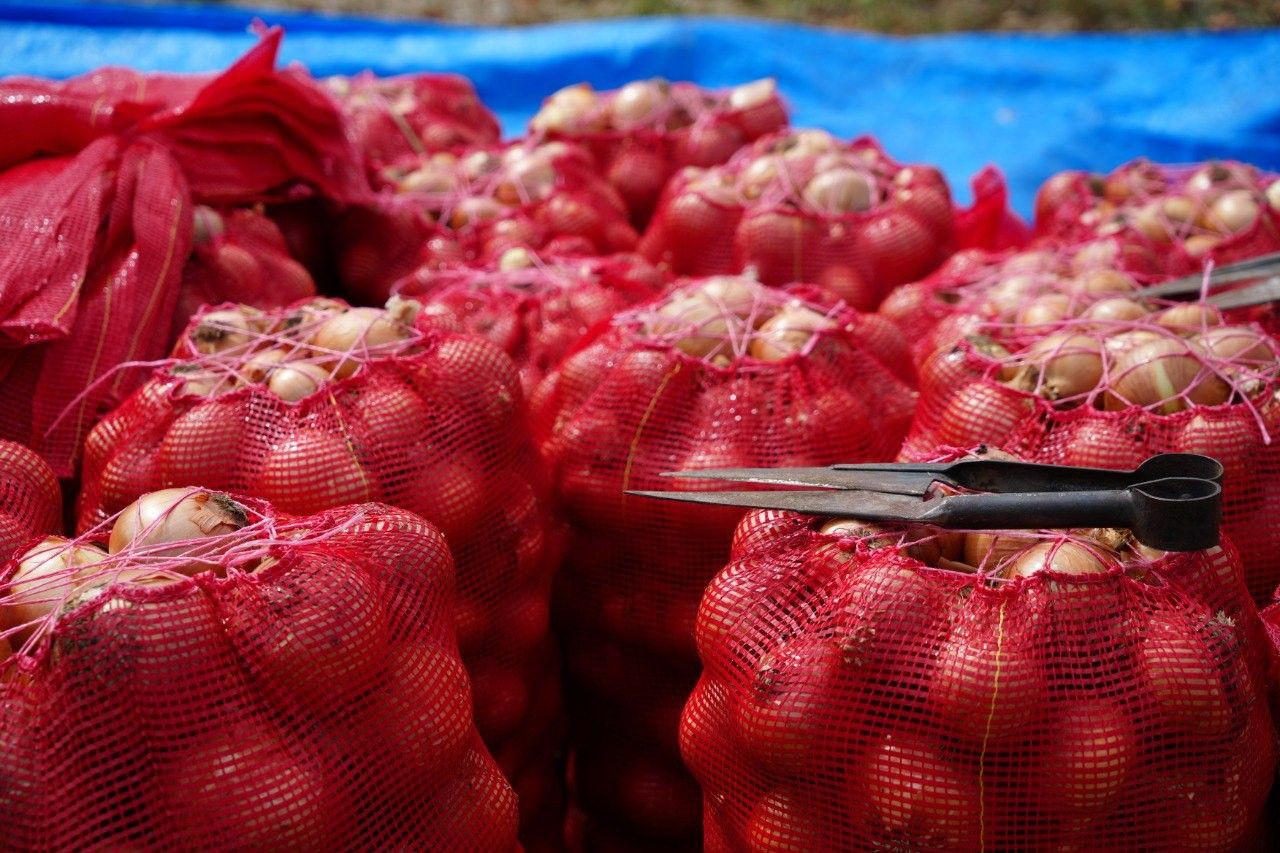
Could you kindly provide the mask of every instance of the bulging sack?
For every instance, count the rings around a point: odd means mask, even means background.
[[[0,814],[7,848],[18,850],[121,848],[215,850],[229,843],[256,849],[328,850],[345,847],[511,850],[516,848],[516,797],[480,740],[472,719],[471,688],[453,636],[453,565],[441,532],[412,514],[375,503],[292,517],[265,503],[193,487],[153,493],[74,540],[47,538],[0,568],[0,629],[19,651],[0,659]]]

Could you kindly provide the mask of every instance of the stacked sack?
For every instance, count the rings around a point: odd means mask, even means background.
[[[271,312],[226,305],[197,315],[179,341],[171,360],[154,369],[142,387],[97,425],[87,441],[77,527],[88,531],[144,493],[160,488],[197,484],[265,499],[286,513],[307,514],[349,504],[380,501],[417,513],[444,532],[458,570],[458,594],[454,609],[459,647],[475,690],[477,727],[519,793],[526,818],[554,821],[557,793],[552,773],[561,722],[557,659],[549,628],[550,585],[561,552],[561,533],[549,513],[526,422],[524,401],[514,365],[497,347],[478,337],[415,328],[397,313],[318,299]]]
[[[529,124],[530,136],[575,141],[590,150],[602,175],[616,188],[626,202],[633,223],[640,229],[646,225],[667,180],[682,167],[709,167],[726,162],[739,149],[762,136],[785,127],[789,118],[772,79],[760,79],[723,91],[710,91],[688,82],[670,82],[659,78],[633,81],[615,91],[597,92],[586,82],[566,87],[548,96]]]
[[[530,403],[536,434],[572,528],[571,547],[559,574],[556,609],[566,663],[571,731],[570,787],[576,801],[568,832],[572,849],[612,848],[624,842],[652,849],[694,849],[701,833],[696,788],[676,753],[678,713],[699,673],[692,626],[703,587],[723,562],[740,510],[655,502],[626,495],[628,489],[696,488],[687,482],[658,476],[661,472],[733,465],[797,465],[891,458],[914,408],[914,391],[884,364],[905,362],[905,344],[890,324],[877,318],[734,276],[682,281],[662,299],[621,314],[547,376]]]
[[[1280,542],[1279,508],[1266,485],[1280,467],[1280,401],[1277,397],[1277,344],[1257,325],[1227,325],[1214,307],[1194,302],[1155,310],[1125,298],[1137,313],[1128,319],[1108,319],[1086,315],[1037,325],[984,326],[960,343],[937,350],[920,369],[920,405],[900,458],[920,462],[939,444],[962,446],[985,442],[1033,461],[1121,469],[1133,468],[1155,453],[1171,451],[1203,453],[1224,463],[1224,528],[1241,552],[1248,587],[1258,601],[1267,601],[1280,579],[1274,553]]]
[[[707,589],[696,623],[704,673],[682,714],[681,751],[703,787],[707,850],[721,850],[1234,849],[1258,839],[1262,808],[1276,770],[1275,736],[1263,689],[1267,676],[1265,636],[1230,544],[1192,553],[1155,552],[1120,530],[959,532],[914,525],[878,525],[757,510],[736,531],[732,558]]]
[[[559,364],[583,335],[626,308],[654,297],[665,282],[660,272],[638,255],[621,254],[600,258],[558,258],[538,255],[521,246],[505,251],[496,262],[483,267],[457,267],[442,271],[425,267],[395,284],[396,298],[418,303],[418,324],[481,335],[503,349],[517,366],[526,396],[530,395],[547,373]]]
[[[459,659],[451,618],[453,565],[441,533],[409,512],[366,503],[304,516],[288,516],[265,503],[192,487],[152,493],[75,539],[45,538],[0,567],[0,630],[20,651],[0,660],[0,818],[12,849],[64,849],[146,847],[213,850],[228,842],[256,849],[320,850],[348,846],[515,850],[517,818],[515,795],[481,742],[474,725],[467,673]]]

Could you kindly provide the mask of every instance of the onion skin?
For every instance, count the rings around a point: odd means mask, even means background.
[[[222,493],[186,488],[165,489],[144,495],[125,509],[117,519],[111,531],[108,547],[110,553],[115,554],[127,549],[145,548],[149,556],[178,556],[196,547],[190,540],[219,536],[239,530],[249,522],[245,508]],[[182,543],[163,549],[156,546],[171,542]]]
[[[198,326],[190,334],[190,344],[196,352],[209,355],[244,346],[250,341],[253,329],[246,314],[238,310],[219,310],[203,315]]]
[[[1198,337],[1198,342],[1206,352],[1216,358],[1258,368],[1270,368],[1276,363],[1276,354],[1267,343],[1267,337],[1253,328],[1237,326],[1217,326],[1207,330]]]
[[[1037,392],[1051,400],[1076,397],[1096,389],[1103,378],[1104,348],[1101,342],[1089,336],[1064,332],[1048,336],[1035,343],[1025,355],[1038,383]]]
[[[971,532],[965,535],[963,550],[963,562],[976,567],[983,568],[989,572],[995,569],[1008,559],[1026,550],[1031,541],[1024,536],[1000,536],[993,533]]]
[[[803,199],[814,210],[828,214],[841,214],[865,211],[872,207],[874,189],[870,180],[864,175],[850,168],[838,168],[818,174],[808,182],[803,192]]]
[[[1230,398],[1230,389],[1222,379],[1208,371],[1187,342],[1170,338],[1161,338],[1137,346],[1117,356],[1111,372],[1110,389],[1103,402],[1108,410],[1122,410],[1132,405],[1142,407],[1159,414],[1171,414],[1184,409],[1189,405],[1218,405]]]
[[[1063,540],[1051,542],[1042,542],[1032,546],[1005,565],[1002,576],[1006,578],[1029,577],[1045,570],[1068,575],[1088,575],[1105,574],[1114,568],[1103,561],[1090,549],[1078,543]]]

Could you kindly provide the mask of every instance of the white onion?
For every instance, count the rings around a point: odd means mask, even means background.
[[[1109,322],[1114,321],[1131,321],[1148,316],[1149,310],[1140,303],[1132,299],[1121,297],[1114,297],[1101,300],[1090,306],[1081,316],[1087,319]]]
[[[1029,548],[1006,564],[1001,574],[1005,578],[1028,577],[1045,570],[1074,575],[1105,574],[1111,567],[1086,546],[1071,541],[1041,542]]]
[[[1161,337],[1131,348],[1117,357],[1109,378],[1111,393],[1106,396],[1105,405],[1108,410],[1119,410],[1134,405],[1150,409],[1160,414],[1171,414],[1187,407],[1189,398],[1190,404],[1213,405],[1225,402],[1230,396],[1230,388],[1217,376],[1209,372],[1188,342],[1181,339]]]

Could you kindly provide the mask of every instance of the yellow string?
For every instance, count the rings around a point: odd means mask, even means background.
[[[979,761],[979,786],[980,808],[979,815],[980,841],[980,849],[985,851],[985,758],[993,720],[995,715],[999,691],[1002,662],[1003,627],[1007,600],[1000,605],[997,627],[997,643],[995,653],[995,671],[992,696]]]
[[[652,396],[642,417],[639,422],[628,450],[624,472],[622,488],[623,494],[623,506],[625,507],[627,499],[626,491],[628,490],[632,466],[642,433],[658,402],[667,385],[682,368],[683,364],[678,361],[664,377]]]

